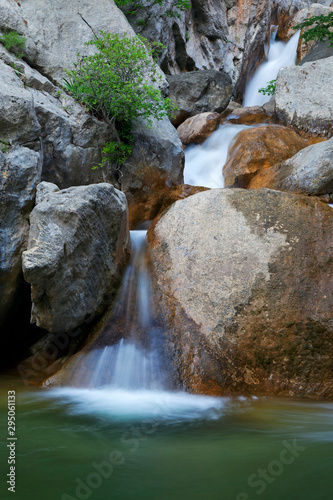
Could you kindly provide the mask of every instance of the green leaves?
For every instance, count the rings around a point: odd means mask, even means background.
[[[309,28],[302,33],[301,37],[307,42],[311,40],[330,41],[330,46],[333,46],[333,11],[327,15],[315,16],[305,20],[293,28],[295,30]]]
[[[22,58],[24,54],[26,38],[22,36],[21,36],[15,31],[11,31],[0,35],[0,42],[4,45],[6,49],[14,53],[18,58]]]
[[[263,94],[264,95],[274,95],[274,94],[276,87],[276,79],[269,81],[266,87],[258,89],[258,92]]]
[[[171,115],[174,109],[169,99],[163,99],[160,90],[151,83],[158,82],[162,78],[153,59],[153,51],[156,51],[156,45],[151,48],[148,42],[143,38],[122,36],[101,32],[99,37],[90,41],[86,45],[94,45],[99,51],[93,55],[84,57],[79,56],[73,70],[67,72],[67,76],[63,84],[64,89],[96,116],[105,120],[113,127],[117,140],[106,144],[103,152],[105,160],[100,165],[105,165],[106,161],[118,166],[131,154],[129,127],[131,121],[139,118],[146,119],[148,127],[152,122],[153,118],[159,120],[165,116]]]

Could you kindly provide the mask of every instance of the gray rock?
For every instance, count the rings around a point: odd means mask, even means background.
[[[210,394],[273,394],[333,396],[333,376],[331,368],[333,349],[333,284],[333,220],[332,209],[315,198],[268,190],[215,189],[200,193],[175,203],[149,230],[153,269],[161,311],[168,327],[167,342],[180,384],[189,391]]]
[[[181,142],[177,132],[168,119],[166,118],[160,121],[154,120],[152,128],[146,128],[144,121],[137,121],[134,127],[133,132],[134,139],[132,156],[125,163],[122,168],[122,173],[119,181],[121,186],[121,190],[126,193],[130,207],[136,203],[140,203],[144,202],[159,191],[163,191],[165,187],[169,187],[183,183],[184,154]]]
[[[22,253],[27,247],[29,228],[28,217],[33,205],[36,187],[41,177],[41,167],[39,154],[24,147],[18,147],[5,154],[0,152],[0,274],[0,323],[3,321],[14,300],[20,284],[22,271],[21,259]]]
[[[220,113],[227,107],[231,98],[233,87],[231,79],[225,72],[210,70],[208,71],[198,71],[166,76],[170,87],[170,99],[176,105],[178,109],[175,114],[174,124],[178,125],[190,117],[201,113],[214,111]]]
[[[111,136],[110,128],[104,123],[96,119],[84,111],[82,107],[67,96],[63,95],[58,99],[46,91],[48,80],[42,77],[36,72],[33,78],[33,87],[27,86],[24,77],[32,74],[26,71],[28,65],[24,64],[20,67],[21,74],[17,74],[14,69],[0,60],[0,139],[13,144],[28,144],[30,148],[40,151],[42,141],[42,180],[58,183],[61,188],[103,181],[103,174],[109,181],[111,173],[91,169],[101,161],[101,150],[104,144]]]
[[[306,63],[316,61],[320,59],[325,59],[329,57],[333,56],[333,46],[330,45],[330,42],[317,42],[309,51],[304,58],[300,61],[299,66],[301,66],[305,64]]]
[[[37,186],[35,203],[36,205],[42,202],[43,201],[48,199],[49,195],[59,191],[59,187],[52,183],[47,182],[43,181]]]
[[[31,66],[35,67],[45,76],[56,82],[61,83],[65,73],[66,68],[71,68],[79,52],[83,55],[87,55],[93,52],[94,48],[85,46],[85,42],[90,40],[102,30],[113,33],[134,35],[134,31],[129,25],[125,17],[112,0],[100,0],[96,3],[92,0],[58,0],[56,5],[50,0],[32,0],[18,4],[9,0],[0,0],[0,29],[14,29],[27,38],[26,51],[25,57]]]
[[[282,163],[272,167],[263,172],[263,179],[261,183],[263,187],[301,194],[314,195],[329,195],[333,193],[333,137],[332,139],[308,147],[302,150],[294,156]]]
[[[333,56],[313,62],[308,62],[301,66],[289,67],[285,67],[280,70],[277,79],[275,96],[276,102],[276,112],[279,119],[286,124],[290,124],[297,128],[306,132],[330,137],[333,133],[333,95],[332,91],[333,83]]]
[[[118,287],[123,267],[127,259],[127,249],[129,244],[128,215],[126,199],[124,194],[118,191],[110,184],[103,183],[80,187],[74,187],[51,193],[49,189],[46,197],[35,207],[30,216],[30,230],[28,248],[23,255],[23,271],[25,280],[31,283],[32,299],[32,312],[31,321],[52,333],[69,331],[100,313],[109,305]]]

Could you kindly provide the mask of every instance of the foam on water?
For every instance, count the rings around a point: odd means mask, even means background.
[[[114,420],[127,420],[152,419],[170,421],[177,421],[203,419],[215,419],[220,417],[228,401],[228,398],[222,398],[190,394],[183,392],[144,390],[131,390],[115,389],[107,387],[96,389],[66,387],[49,389],[42,397],[48,398],[65,408],[70,415],[88,415],[105,417]]]

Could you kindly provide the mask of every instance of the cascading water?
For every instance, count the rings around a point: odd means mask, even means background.
[[[203,396],[198,396],[172,390],[167,360],[165,354],[163,331],[158,323],[149,269],[147,263],[147,250],[146,231],[131,231],[132,255],[116,303],[113,313],[108,325],[94,342],[92,347],[81,352],[72,359],[67,370],[66,387],[51,389],[48,393],[49,397],[60,398],[68,403],[70,413],[79,414],[106,414],[120,418],[135,418],[152,417],[170,419],[191,419],[206,416],[212,418],[216,416],[216,411],[221,409],[224,404],[223,399]],[[121,330],[122,339],[110,346],[115,331],[119,335]]]
[[[226,162],[230,145],[239,132],[251,127],[244,125],[237,125],[228,124],[220,126],[202,145],[191,145],[185,151],[184,183],[195,186],[201,186],[211,188],[224,188],[224,178],[222,172],[223,167]]]
[[[280,69],[285,66],[296,64],[297,54],[297,49],[300,33],[301,32],[296,32],[290,40],[286,43],[276,40],[278,26],[272,26],[271,31],[271,36],[267,61],[260,65],[247,86],[245,93],[243,104],[244,107],[254,106],[256,105],[261,106],[270,100],[270,96],[259,93],[258,89],[266,87],[268,83],[276,78]]]
[[[211,188],[224,188],[223,168],[227,160],[229,149],[237,134],[251,126],[226,123],[218,128],[202,145],[191,145],[185,149],[185,159],[184,180],[186,184]],[[246,89],[243,106],[245,107],[258,105],[261,106],[270,99],[270,96],[265,96],[257,91],[259,88],[266,87],[267,83],[277,77],[278,71],[284,66],[296,64],[297,48],[300,33],[298,32],[286,43],[276,40],[278,26],[272,26],[270,42],[267,60],[258,68]]]

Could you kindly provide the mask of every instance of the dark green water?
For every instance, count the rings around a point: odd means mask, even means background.
[[[225,400],[219,410],[197,412],[196,418],[191,418],[192,409],[187,407],[180,412],[166,408],[155,417],[138,414],[132,417],[119,415],[106,404],[107,393],[101,393],[82,405],[70,397],[57,395],[50,399],[46,390],[29,391],[16,381],[7,379],[1,382],[1,499],[34,500],[72,499],[121,500],[246,500],[250,499],[289,500],[328,500],[333,498],[333,404],[282,400]],[[8,470],[6,442],[7,434],[7,392],[11,389],[17,389],[16,494],[8,492],[5,482]],[[103,478],[95,469],[103,462],[107,462],[101,472],[108,477]],[[87,480],[91,487],[75,491],[78,483],[87,485]],[[99,395],[101,399],[100,411],[98,400]],[[112,472],[110,458],[114,463]]]

